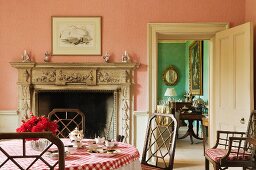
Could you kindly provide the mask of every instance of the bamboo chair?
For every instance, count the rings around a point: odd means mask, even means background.
[[[5,159],[5,161],[1,162],[0,163],[0,169],[6,169],[5,166],[6,165],[11,163],[12,165],[18,167],[14,169],[22,169],[20,170],[30,169],[34,166],[33,165],[37,164],[38,162],[43,163],[51,170],[56,169],[58,164],[58,170],[64,170],[65,168],[64,150],[64,146],[61,140],[49,132],[39,133],[27,132],[23,132],[25,133],[0,133],[0,151],[4,156],[0,158]],[[27,138],[44,138],[49,140],[50,141],[48,146],[42,151],[35,153],[32,155],[27,152],[29,145],[25,143]],[[17,142],[18,144],[20,141],[22,148],[22,153],[19,153],[19,155],[15,155],[12,153],[10,153],[10,148],[11,150],[13,146],[7,147],[7,148],[2,145],[1,144],[1,140],[12,140],[14,139],[18,139]],[[59,153],[58,160],[54,163],[53,164],[48,162],[44,157],[44,156],[49,148],[54,145],[57,146],[58,151]],[[23,164],[19,164],[19,160],[22,160],[28,162],[28,167],[24,167],[24,165]]]
[[[68,109],[64,108],[66,109],[53,109],[48,115],[49,119],[52,120],[56,120],[58,125],[58,129],[56,135],[61,138],[68,138],[70,132],[74,130],[76,127],[80,130],[81,130],[85,131],[84,126],[85,120],[85,116],[83,112],[82,112],[78,109]]]
[[[250,118],[248,124],[247,132],[243,132],[221,131],[217,131],[217,140],[215,145],[213,148],[207,149],[205,151],[205,170],[209,170],[209,162],[211,162],[212,163],[215,170],[219,170],[228,169],[228,167],[243,167],[243,169],[256,169],[255,158],[255,145],[256,131],[255,133],[256,125],[256,111],[253,111],[250,116]]]
[[[177,122],[173,115],[171,114],[166,114],[154,113],[150,119],[148,124],[142,157],[141,165],[143,170],[160,169],[165,169],[172,170],[173,168],[173,164],[175,152],[177,133]]]
[[[126,136],[121,135],[117,135],[116,141],[119,142],[123,142],[124,141],[124,137]]]

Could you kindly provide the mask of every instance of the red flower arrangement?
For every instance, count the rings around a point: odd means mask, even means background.
[[[22,125],[18,128],[17,127],[16,132],[44,132],[49,131],[53,133],[54,134],[56,134],[57,130],[57,126],[58,128],[56,121],[50,121],[47,117],[43,116],[38,117],[33,115],[32,111],[30,114],[31,115],[29,119],[25,120],[22,121]],[[34,139],[26,139],[29,140],[36,140]]]

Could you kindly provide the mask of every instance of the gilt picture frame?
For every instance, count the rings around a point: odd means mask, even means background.
[[[57,16],[53,16],[52,19],[52,55],[102,55],[101,44],[101,17],[95,16],[97,17],[84,17],[80,16],[80,17]]]
[[[190,91],[192,95],[203,95],[203,56],[202,58],[203,51],[202,46],[203,48],[203,42],[201,41],[194,41],[189,47],[189,77]]]
[[[173,65],[170,65],[169,67],[165,69],[162,75],[163,82],[167,85],[170,86],[175,86],[173,85],[177,84],[179,76],[178,77],[178,73],[176,69]]]

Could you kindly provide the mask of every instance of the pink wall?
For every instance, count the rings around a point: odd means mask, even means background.
[[[254,0],[246,0],[245,9],[245,21],[249,21],[254,22],[254,40],[256,37],[256,9],[255,11],[256,5],[256,1]],[[256,43],[254,43],[254,51],[256,51]]]
[[[252,21],[256,22],[256,11],[255,9],[256,5],[256,1],[254,0],[246,0],[245,3],[246,1],[245,6],[245,20],[248,21]]]
[[[102,45],[103,53],[108,50],[113,54],[112,58],[112,62],[120,62],[122,51],[127,50],[133,59],[141,63],[141,67],[136,73],[136,83],[135,110],[143,111],[147,110],[148,83],[147,74],[148,65],[147,52],[147,23],[154,22],[230,22],[232,26],[244,23],[245,13],[245,1],[237,0],[164,0],[159,1],[155,0],[12,0],[10,1],[0,0],[0,75],[1,79],[0,88],[0,110],[11,109],[16,109],[17,105],[17,71],[10,66],[9,62],[21,60],[21,52],[25,49],[31,52],[35,62],[42,62],[46,50],[50,51],[51,47],[51,16],[102,16]],[[52,58],[52,62],[102,62],[101,56],[56,56]]]
[[[256,35],[256,11],[255,9],[256,5],[256,1],[254,0],[246,0],[245,7],[245,21],[250,21],[254,23],[254,87],[256,84],[256,77],[255,79],[256,71],[256,66],[255,68],[256,62],[256,41],[255,43]],[[256,109],[256,94],[255,96],[256,91],[254,91],[254,105]]]

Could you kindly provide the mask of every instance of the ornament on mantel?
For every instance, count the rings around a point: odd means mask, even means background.
[[[129,62],[130,60],[130,58],[126,50],[123,55],[122,53],[122,62]]]
[[[105,55],[103,55],[104,62],[107,63],[108,63],[110,58],[110,55],[107,51]]]
[[[22,55],[22,62],[31,62],[31,58],[29,54],[25,49]]]
[[[49,62],[50,60],[51,54],[47,51],[46,50],[44,58],[44,62]]]

